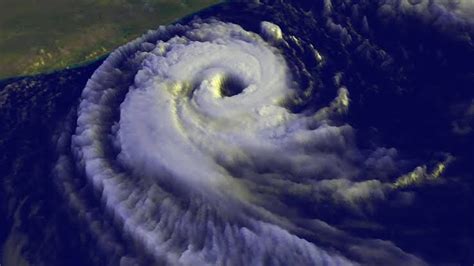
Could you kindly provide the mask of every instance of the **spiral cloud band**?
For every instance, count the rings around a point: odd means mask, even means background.
[[[317,123],[316,119],[291,114],[282,104],[293,95],[291,77],[282,55],[257,35],[246,31],[234,24],[199,21],[190,26],[174,26],[163,28],[115,52],[94,75],[84,91],[79,111],[76,133],[72,140],[74,149],[87,177],[101,196],[106,207],[123,226],[126,233],[159,260],[174,264],[261,264],[268,260],[282,263],[288,259],[299,264],[318,264],[328,261],[338,264],[350,264],[342,257],[325,251],[285,230],[287,221],[265,209],[261,198],[255,192],[260,183],[254,175],[261,175],[265,179],[283,182],[285,178],[256,167],[267,164],[268,154],[281,154],[290,149],[282,158],[272,158],[290,171],[285,175],[310,174],[322,167],[308,165],[310,161],[318,157],[317,151],[307,154],[301,152],[308,147],[308,141],[319,135],[325,138],[341,138],[336,145],[345,140],[339,133],[342,129],[322,124],[315,129],[309,129],[310,124]],[[113,74],[127,75],[118,67],[125,62],[132,65],[133,84],[126,85]],[[238,164],[247,164],[251,173],[233,174],[227,169]],[[118,154],[113,163],[105,145],[110,137]],[[125,97],[120,106],[120,120],[114,121],[113,116],[118,100],[125,92]],[[167,40],[149,40],[168,33],[177,34]],[[170,184],[169,189],[163,189],[160,184]]]
[[[400,85],[411,87],[411,67],[396,67],[397,61],[409,57],[412,50],[393,48],[399,56],[393,56],[367,39],[371,31],[363,10],[370,14],[371,7],[363,2],[350,8],[341,1],[319,1],[323,16],[320,21],[307,22],[314,28],[307,31],[302,24],[296,31],[275,11],[274,22],[266,17],[250,28],[218,17],[189,19],[181,24],[163,26],[114,51],[94,73],[83,90],[77,109],[72,110],[57,137],[58,158],[54,167],[55,182],[74,218],[94,245],[98,264],[123,265],[426,265],[425,261],[390,241],[381,225],[393,209],[399,213],[416,200],[415,193],[405,188],[439,179],[455,156],[444,154],[429,164],[422,160],[400,159],[399,150],[387,147],[374,140],[362,140],[349,120],[354,95],[358,95],[357,106],[360,115],[366,91],[379,91],[382,85],[401,92]],[[382,19],[419,10],[426,2],[398,4],[394,1],[384,1],[377,10],[377,15],[385,14]],[[288,19],[299,20],[306,7],[274,1],[281,10],[290,10]],[[349,9],[355,23],[343,23],[347,16],[338,16]],[[254,12],[272,13],[271,5],[262,6]],[[240,6],[244,10],[260,5],[251,3]],[[360,66],[375,69],[376,73],[368,72]],[[364,136],[373,136],[369,129]]]
[[[233,0],[224,2],[147,33],[91,64],[42,75],[0,80],[0,265],[123,265],[389,265],[471,265],[474,260],[474,100],[474,28],[472,0],[429,0]]]
[[[83,92],[78,111],[77,126],[71,140],[73,159],[62,155],[56,167],[62,188],[69,193],[69,201],[85,218],[100,245],[118,263],[128,265],[148,259],[156,263],[192,265],[241,265],[286,264],[289,260],[296,265],[345,265],[356,264],[335,249],[314,244],[310,239],[319,239],[318,232],[357,242],[358,250],[348,247],[352,256],[374,258],[363,250],[371,248],[375,240],[356,240],[320,221],[306,218],[288,198],[310,205],[328,203],[357,212],[372,202],[383,199],[392,189],[392,185],[375,180],[360,180],[357,167],[361,156],[354,145],[352,127],[337,120],[346,112],[350,102],[348,89],[341,85],[338,96],[325,107],[309,112],[292,112],[290,106],[300,103],[302,91],[279,48],[286,45],[279,27],[271,22],[261,22],[261,35],[247,31],[235,24],[209,20],[195,20],[187,26],[178,25],[163,27],[115,51],[93,75]],[[88,212],[86,200],[74,187],[74,180],[69,179],[75,167],[84,176],[94,194],[99,195],[105,212],[100,214]],[[385,259],[416,264],[423,263],[387,242],[377,244]],[[134,248],[122,247],[109,227],[121,231],[124,238],[132,240]]]

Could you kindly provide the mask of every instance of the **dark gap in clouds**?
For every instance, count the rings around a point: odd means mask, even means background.
[[[222,95],[226,97],[231,97],[239,94],[248,86],[240,79],[232,75],[226,75],[223,79],[220,90],[221,90]]]

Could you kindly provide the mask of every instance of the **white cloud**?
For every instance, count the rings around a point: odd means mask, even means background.
[[[339,90],[333,101],[313,114],[293,113],[284,105],[296,99],[296,86],[284,57],[279,50],[263,40],[260,35],[246,31],[238,25],[216,21],[195,20],[188,26],[177,25],[161,28],[115,51],[94,74],[84,90],[78,111],[77,128],[71,140],[74,158],[59,160],[56,168],[63,188],[68,192],[70,204],[80,210],[99,243],[121,260],[124,265],[134,263],[136,258],[123,253],[107,228],[110,216],[121,232],[158,261],[173,264],[217,264],[252,265],[292,262],[297,265],[339,264],[344,265],[356,264],[335,250],[322,248],[295,233],[310,230],[311,223],[299,216],[282,197],[288,195],[311,204],[329,203],[348,212],[362,216],[392,192],[391,186],[383,180],[362,176],[361,168],[368,166],[381,172],[383,167],[392,164],[393,149],[376,152],[366,160],[355,144],[353,128],[339,120],[350,108],[350,89],[343,86],[340,77],[334,80]],[[89,212],[69,173],[74,162],[100,197],[107,215]],[[278,41],[284,35],[277,25],[265,21],[262,25],[263,33]],[[349,36],[345,29],[329,23],[335,34]],[[390,242],[380,246],[388,255],[395,248]],[[398,250],[397,257],[409,256]],[[353,244],[364,240],[351,240]]]

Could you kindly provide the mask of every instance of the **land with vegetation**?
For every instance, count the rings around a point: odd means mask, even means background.
[[[143,34],[146,30],[156,28],[160,25],[170,23],[182,17],[219,2],[218,0],[0,0],[0,79],[17,76],[30,75],[67,68],[87,63],[105,55],[117,47]]]

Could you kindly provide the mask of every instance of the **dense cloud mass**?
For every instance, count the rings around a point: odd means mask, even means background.
[[[474,53],[472,40],[474,5],[469,1],[429,0],[325,1],[283,1],[229,2],[169,26],[163,26],[114,51],[94,72],[81,92],[78,102],[55,127],[52,147],[54,158],[50,171],[61,209],[65,209],[72,225],[81,232],[77,239],[86,260],[78,264],[117,265],[422,265],[467,262],[473,258],[472,216],[469,212],[472,175],[470,163],[472,151],[464,148],[472,143],[473,99],[474,71],[468,64]],[[426,244],[433,239],[445,239],[451,233],[452,239],[445,245],[459,248],[455,255],[441,255]],[[33,264],[61,264],[61,260],[35,258]],[[461,219],[457,231],[450,231],[455,223],[448,218]],[[429,207],[433,198],[447,203]],[[447,199],[463,203],[451,209]],[[455,190],[456,196],[445,196]]]
[[[330,201],[342,200],[355,205],[354,198],[362,200],[383,197],[383,185],[376,181],[350,182],[356,170],[352,164],[358,154],[351,143],[352,133],[349,125],[335,126],[324,116],[292,114],[285,106],[286,102],[297,101],[296,85],[280,51],[267,43],[257,34],[246,31],[237,25],[223,22],[194,20],[188,27],[179,25],[164,27],[114,52],[95,73],[84,90],[78,112],[77,127],[71,141],[75,162],[100,196],[106,209],[122,227],[127,235],[157,260],[172,264],[239,264],[284,263],[289,260],[299,264],[351,264],[347,259],[335,252],[326,251],[293,234],[288,230],[304,230],[292,222],[285,212],[289,206],[277,199],[284,193],[293,193],[305,200],[312,201],[325,192]],[[274,42],[280,39],[281,31],[277,25],[262,21],[262,33]],[[57,165],[58,177],[65,178],[63,186],[68,187],[67,165],[61,159]],[[67,195],[72,204],[82,206],[74,192]],[[332,107],[349,103],[337,98]],[[124,83],[122,77],[133,76],[131,84]],[[120,119],[115,122],[113,113],[120,109]],[[338,97],[348,97],[344,88]],[[101,217],[90,217],[92,223]],[[321,189],[321,193],[307,192]],[[162,37],[166,34],[170,35],[169,40]],[[327,115],[336,110],[327,109]],[[97,237],[103,238],[102,230]]]

